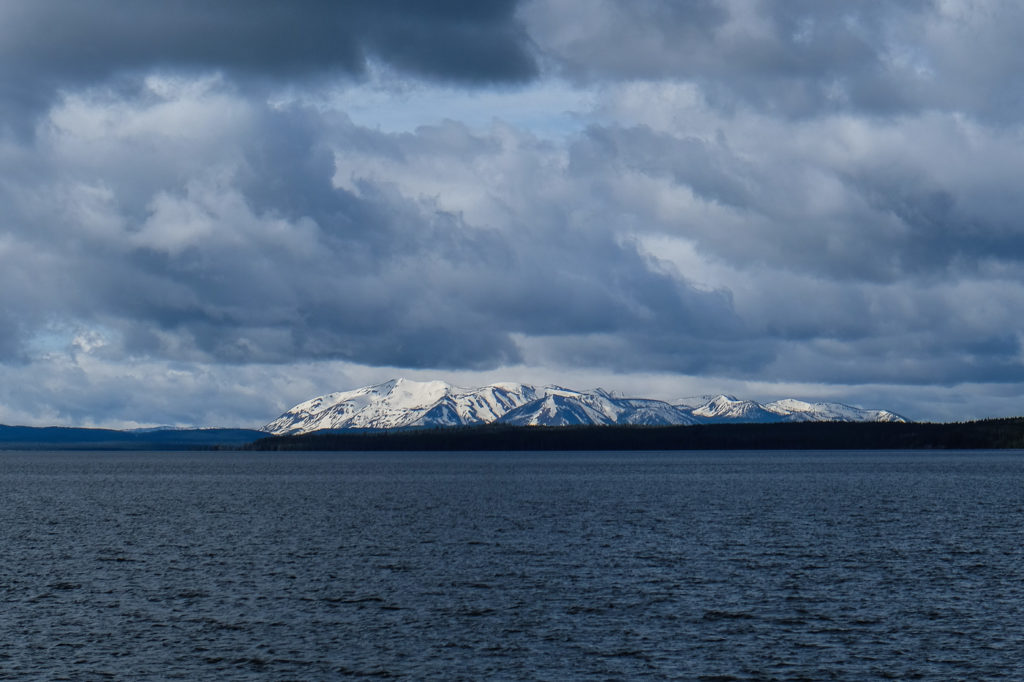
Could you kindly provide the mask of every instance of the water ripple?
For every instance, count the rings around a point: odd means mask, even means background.
[[[0,679],[602,679],[1024,679],[1024,458],[1017,454],[803,453],[437,454],[0,453],[0,598]]]

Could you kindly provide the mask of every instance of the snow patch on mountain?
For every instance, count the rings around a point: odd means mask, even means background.
[[[768,403],[763,406],[765,410],[783,417],[788,421],[837,421],[848,422],[863,421],[886,422],[906,422],[904,418],[892,412],[885,410],[866,410],[839,403],[810,403],[794,399],[783,399]]]
[[[683,397],[668,401],[670,405],[687,409],[693,409],[701,407],[716,399],[718,396],[710,394],[706,395]]]

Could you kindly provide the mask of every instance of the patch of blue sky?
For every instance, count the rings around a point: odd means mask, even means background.
[[[357,125],[390,133],[410,132],[421,126],[433,125],[449,119],[474,129],[486,129],[497,123],[503,123],[545,139],[563,139],[579,132],[590,122],[596,99],[595,92],[558,79],[543,79],[516,86],[494,86],[486,88],[469,88],[402,78],[381,68],[371,68],[368,77],[358,82],[351,82],[314,93],[297,91],[279,95],[271,104],[282,107],[295,103],[343,112]]]
[[[103,327],[86,328],[76,325],[65,323],[52,322],[30,337],[25,344],[25,349],[30,357],[46,357],[57,353],[76,352],[90,352],[108,344],[112,331]]]

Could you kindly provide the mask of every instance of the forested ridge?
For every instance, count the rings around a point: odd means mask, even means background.
[[[1024,448],[1024,417],[956,423],[873,423],[817,422],[756,424],[717,424],[658,427],[617,426],[549,427],[519,427],[496,425],[469,427],[369,431],[355,430],[263,438],[245,447],[256,450],[428,451],[577,450],[781,450],[898,449],[1001,449]]]

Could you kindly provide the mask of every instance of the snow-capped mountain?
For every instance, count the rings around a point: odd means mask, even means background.
[[[608,425],[612,424],[667,425],[734,422],[835,421],[907,421],[898,415],[884,410],[865,410],[837,403],[808,403],[790,398],[765,404],[724,395],[678,400],[672,403],[642,398],[619,398],[601,389],[581,391],[555,386],[541,388],[525,384],[498,383],[476,388],[460,388],[441,381],[420,382],[403,379],[394,380],[349,391],[328,394],[298,404],[261,429],[274,435],[300,434],[318,430],[367,429],[472,425],[497,422],[515,425]]]
[[[743,400],[727,395],[682,398],[672,401],[672,405],[701,419],[704,423],[727,422],[762,423],[812,421],[872,422],[907,422],[905,418],[895,413],[885,410],[862,409],[840,403],[826,402],[811,403],[794,399],[783,399],[763,404],[750,400]]]
[[[272,422],[264,426],[261,430],[277,435],[304,433],[317,430],[358,428],[381,429],[423,426],[447,426],[476,424],[493,422],[512,409],[538,398],[535,387],[512,383],[499,383],[479,388],[461,389],[441,381],[420,382],[403,379],[395,379],[386,382],[349,391],[329,394],[298,404]]]

